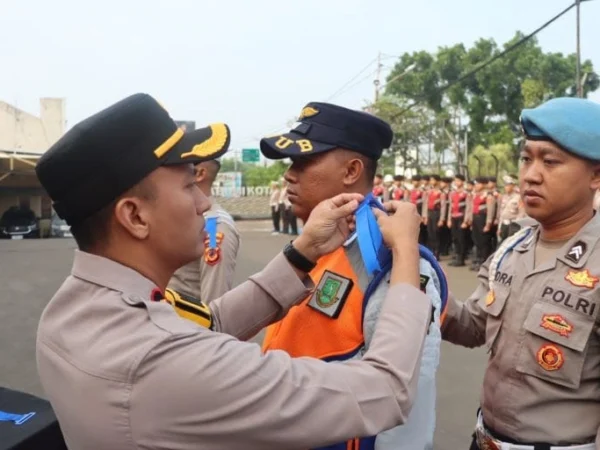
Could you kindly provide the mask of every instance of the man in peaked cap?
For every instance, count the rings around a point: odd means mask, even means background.
[[[600,333],[599,329],[600,299],[600,219],[593,209],[594,192],[600,187],[600,105],[584,99],[558,98],[522,112],[521,121],[526,141],[521,150],[519,176],[520,190],[526,214],[537,222],[506,239],[493,256],[483,263],[478,275],[478,288],[464,303],[450,300],[449,312],[443,325],[443,339],[467,347],[486,346],[490,357],[485,374],[480,410],[471,449],[504,448],[532,449],[568,449],[589,450],[600,448],[600,386],[598,370],[600,363]]]
[[[242,342],[285,313],[315,288],[307,274],[318,259],[340,247],[351,231],[350,219],[363,195],[341,194],[316,206],[301,235],[291,242],[265,269],[208,306],[165,289],[175,269],[203,255],[203,215],[211,204],[195,182],[193,166],[226,152],[230,137],[228,126],[219,123],[185,134],[153,97],[137,93],[77,124],[41,157],[35,170],[54,203],[56,211],[71,224],[78,245],[71,274],[42,312],[37,335],[37,364],[42,385],[55,411],[69,449],[190,449],[203,450],[310,448],[361,434],[375,434],[405,421],[416,389],[415,373],[431,313],[430,300],[418,290],[418,256],[410,253],[416,247],[418,218],[403,211],[380,219],[388,231],[383,238],[407,259],[396,264],[389,300],[382,307],[386,319],[377,324],[371,347],[362,361],[332,365],[317,361],[292,359],[282,351],[263,356],[257,344]],[[409,334],[414,337],[410,345],[399,337]],[[313,412],[328,410],[325,418]]]
[[[392,141],[392,130],[387,123],[372,115],[325,103],[308,103],[301,112],[298,125],[289,133],[260,140],[260,148],[265,156],[272,159],[291,158],[292,164],[284,175],[289,184],[288,191],[294,214],[303,220],[307,219],[318,203],[329,196],[344,193],[368,194],[371,190],[378,159]],[[320,261],[310,274],[318,289],[280,321],[267,329],[263,347],[267,354],[283,349],[294,357],[312,357],[327,361],[341,361],[359,358],[371,344],[374,326],[380,314],[383,302],[390,292],[388,282],[380,282],[371,298],[364,298],[371,281],[364,264],[357,239],[353,236],[338,250]],[[425,344],[418,380],[418,392],[415,404],[406,424],[376,436],[366,437],[359,435],[352,441],[340,443],[326,449],[420,449],[431,448],[435,423],[435,376],[439,359],[440,331],[440,307],[439,280],[428,262],[421,260],[420,269],[423,290],[431,299],[436,308]],[[339,301],[324,301],[333,288]],[[405,335],[407,346],[413,337]]]

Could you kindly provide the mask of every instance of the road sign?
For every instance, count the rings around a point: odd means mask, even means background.
[[[259,149],[243,149],[242,152],[242,161],[245,162],[259,162],[260,160],[260,154]]]

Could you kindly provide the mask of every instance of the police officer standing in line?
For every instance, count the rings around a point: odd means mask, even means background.
[[[440,255],[440,230],[444,223],[443,219],[446,214],[446,194],[440,189],[439,184],[441,180],[440,176],[435,174],[430,176],[429,181],[429,187],[424,196],[424,223],[427,227],[428,247],[439,261]]]
[[[487,177],[477,177],[474,192],[472,199],[471,217],[472,227],[472,235],[476,250],[476,255],[470,269],[474,271],[478,271],[481,264],[484,261],[492,254],[492,231],[494,216],[494,199],[492,193],[486,190]]]
[[[471,449],[568,450],[591,450],[600,448],[600,327],[600,216],[593,211],[594,192],[600,187],[600,105],[588,100],[572,98],[558,98],[522,112],[521,121],[526,140],[520,156],[519,182],[526,212],[538,224],[523,229],[502,243],[495,255],[483,264],[478,275],[478,288],[464,303],[451,298],[443,327],[443,337],[448,341],[471,348],[486,345],[489,355],[481,398],[481,408]]]
[[[501,195],[497,187],[497,177],[487,177],[487,189],[488,193],[492,195],[493,199],[492,210],[492,225],[490,231],[491,244],[490,245],[490,253],[496,250],[498,243],[497,237],[499,224],[498,219],[498,212],[500,208],[500,199]]]
[[[451,187],[453,180],[451,177],[444,177],[441,179],[440,188],[445,198],[442,208],[444,212],[441,217],[442,223],[440,230],[440,256],[449,256],[452,241],[450,228],[447,225],[447,218],[450,205],[450,194],[452,190]]]
[[[516,222],[519,218],[520,209],[519,211],[521,199],[519,194],[516,190],[516,178],[511,176],[507,176],[503,178],[504,184],[504,193],[501,197],[500,207],[498,209],[498,219],[499,225],[498,233],[499,241],[501,242],[511,236],[521,228]]]
[[[391,200],[396,201],[405,201],[405,189],[404,184],[405,178],[402,174],[394,176],[394,181],[391,193]]]
[[[261,353],[259,345],[245,342],[266,325],[282,318],[289,309],[315,289],[308,274],[319,258],[339,248],[352,231],[352,216],[363,196],[359,194],[343,194],[316,205],[301,234],[261,272],[204,308],[206,327],[180,317],[168,302],[160,300],[174,271],[202,254],[204,245],[201,232],[210,203],[196,183],[192,164],[216,158],[226,152],[230,139],[228,126],[220,123],[184,134],[158,102],[145,94],[135,94],[94,115],[73,127],[39,159],[35,173],[53,201],[55,211],[70,224],[77,244],[72,272],[45,308],[40,320],[36,345],[38,371],[43,388],[54,409],[69,448],[102,450],[117,449],[306,449],[377,433],[406,422],[416,390],[420,359],[433,308],[428,296],[420,291],[417,237],[420,218],[413,206],[396,202],[394,215],[379,214],[378,221],[384,240],[394,253],[391,281],[369,349],[360,361],[332,364],[311,359],[292,359],[284,352]],[[326,416],[314,412],[327,410]]]
[[[419,244],[423,245],[427,245],[427,229],[425,224],[426,208],[426,203],[424,203],[424,190],[422,187],[422,175],[415,175],[411,177],[412,187],[409,194],[409,201],[416,207],[417,211],[421,214],[422,218],[422,223],[420,229],[419,240]]]
[[[449,198],[450,203],[448,211],[447,224],[451,231],[454,248],[454,258],[449,264],[450,266],[461,267],[466,265],[465,262],[468,250],[467,245],[467,240],[470,233],[467,212],[467,207],[470,200],[470,195],[464,188],[465,177],[460,174],[456,174],[454,181],[455,189],[450,193]]]
[[[207,303],[223,295],[232,288],[240,242],[240,236],[232,216],[216,202],[211,191],[220,168],[220,161],[213,159],[195,165],[194,168],[197,185],[210,202],[210,209],[204,214],[205,218],[215,217],[217,221],[215,246],[211,248],[209,236],[205,236],[205,247],[202,257],[182,267],[175,272],[169,283],[169,287],[181,293],[186,294]]]

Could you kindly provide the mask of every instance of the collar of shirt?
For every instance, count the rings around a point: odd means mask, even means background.
[[[78,250],[76,250],[71,275],[77,278],[111,289],[128,294],[136,294],[142,298],[150,300],[152,291],[156,288],[156,284],[135,270],[110,259]]]

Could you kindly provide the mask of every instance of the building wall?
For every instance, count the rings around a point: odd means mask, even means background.
[[[39,117],[19,109],[5,102],[0,101],[0,151],[11,152],[42,154],[64,134],[66,124],[65,105],[64,99],[56,98],[41,98],[40,103]],[[0,215],[11,206],[18,205],[20,201],[27,201],[37,216],[46,219],[49,215],[50,209],[44,206],[48,202],[46,196],[40,188],[32,166],[23,166],[20,170],[31,171],[31,176],[20,177],[16,180],[10,178],[0,182]]]
[[[16,151],[40,154],[44,153],[49,147],[61,137],[65,130],[65,104],[64,99],[56,98],[41,98],[40,103],[40,116],[38,117],[17,108],[5,102],[0,101],[0,150],[9,151]]]

